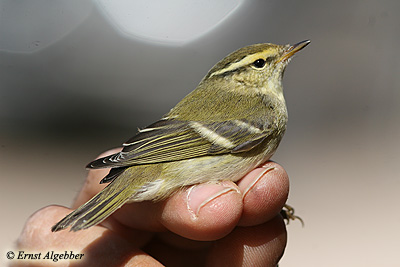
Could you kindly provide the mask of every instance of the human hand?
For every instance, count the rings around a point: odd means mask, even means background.
[[[262,167],[256,168],[236,183],[225,181],[218,184],[206,184],[196,185],[179,191],[168,199],[158,203],[146,202],[126,204],[101,224],[78,232],[61,231],[54,233],[49,229],[72,210],[59,206],[48,206],[38,211],[29,218],[17,242],[18,248],[28,251],[71,251],[84,254],[82,260],[60,261],[55,263],[77,266],[161,266],[160,262],[166,266],[275,266],[282,255],[286,244],[286,227],[279,213],[287,199],[289,188],[288,176],[281,166],[273,162],[268,162]],[[106,169],[90,170],[85,184],[73,204],[73,208],[77,208],[105,187],[98,182],[108,173]],[[49,266],[53,261],[46,261],[44,265]],[[106,153],[110,154],[118,151],[114,150]]]

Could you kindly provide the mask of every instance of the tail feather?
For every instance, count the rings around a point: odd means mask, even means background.
[[[71,231],[76,231],[86,229],[99,223],[104,220],[125,203],[126,203],[135,191],[131,187],[127,186],[121,189],[120,190],[113,182],[105,188],[91,199],[74,211],[69,214],[51,228],[53,232],[59,231],[71,226]]]

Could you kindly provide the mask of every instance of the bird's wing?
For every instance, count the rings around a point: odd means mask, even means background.
[[[163,119],[139,131],[139,133],[125,143],[122,151],[113,155],[98,159],[88,164],[87,168],[115,168],[126,167],[134,165],[149,164],[188,159],[201,156],[231,153],[238,153],[250,150],[262,142],[265,138],[271,134],[270,129],[264,125],[258,125],[246,120],[233,120],[209,123]]]

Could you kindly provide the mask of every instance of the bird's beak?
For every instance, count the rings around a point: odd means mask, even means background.
[[[284,53],[278,61],[278,63],[282,61],[284,61],[290,58],[296,53],[301,50],[308,45],[311,41],[309,40],[305,40],[290,46]]]

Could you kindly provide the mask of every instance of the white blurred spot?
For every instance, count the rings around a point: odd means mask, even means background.
[[[127,36],[139,38],[149,41],[175,44],[188,42],[209,32],[231,15],[234,11],[238,9],[245,0],[221,0],[217,1],[213,0],[154,0],[150,1],[130,0],[93,0],[95,1],[114,27]]]

